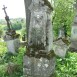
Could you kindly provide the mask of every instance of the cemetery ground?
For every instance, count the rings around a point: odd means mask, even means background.
[[[24,47],[20,48],[19,49],[18,51],[20,52],[16,55],[13,55],[9,53],[7,53],[6,43],[2,42],[0,42],[0,77],[23,77],[23,56],[25,52],[25,48]],[[65,58],[63,58],[63,59],[56,56],[56,66],[55,73],[56,77],[77,77],[77,53],[72,53],[68,51]]]
[[[77,23],[77,11],[75,13],[74,9],[75,11],[74,7],[77,10],[77,1],[71,0],[63,1],[65,0],[53,0],[54,2],[54,8],[48,0],[25,0],[26,19],[18,19],[14,19],[10,20],[7,14],[6,12],[6,8],[5,5],[3,9],[5,13],[5,17],[6,22],[4,21],[0,20],[0,25],[1,23],[2,28],[0,30],[0,38],[4,35],[4,41],[0,41],[0,77],[54,77],[77,77],[77,53],[73,51],[70,51],[71,48],[76,47],[73,49],[76,49],[77,43],[77,27],[76,29]],[[21,44],[19,36],[24,38],[26,40],[27,44],[26,43],[23,48],[21,45]],[[55,12],[53,14],[51,18],[51,12],[53,11]],[[6,25],[6,23],[7,21],[7,26],[5,26],[3,27],[2,25]],[[18,33],[15,32],[19,29]],[[74,2],[76,2],[76,5],[74,5]],[[10,21],[12,22],[12,26],[10,22]],[[56,63],[55,62],[55,57],[56,59]],[[56,65],[56,69],[55,67],[55,63]],[[12,54],[15,53],[16,51],[16,54]],[[21,34],[19,33],[20,31],[21,33]],[[70,48],[69,49],[69,50],[66,49]],[[52,22],[51,20],[52,17]],[[25,21],[25,20],[26,20],[26,24]],[[1,38],[0,40],[2,40]],[[20,49],[19,47],[20,45]],[[26,46],[28,47],[25,47]],[[54,71],[55,70],[55,73]]]

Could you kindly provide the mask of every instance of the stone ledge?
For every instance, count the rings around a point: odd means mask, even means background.
[[[54,51],[52,49],[51,51],[47,53],[47,52],[42,51],[30,52],[26,52],[26,55],[29,57],[33,57],[38,58],[38,59],[42,57],[45,58],[49,59],[49,60],[55,56]]]

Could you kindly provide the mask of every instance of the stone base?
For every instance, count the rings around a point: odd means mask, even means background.
[[[21,36],[14,31],[15,30],[11,30],[7,32],[6,33],[6,34],[3,39],[4,39],[4,40],[6,43],[8,51],[9,52],[13,54],[16,54],[18,50],[19,46],[20,48],[20,43],[19,36]]]
[[[52,74],[54,73],[55,67],[55,57],[54,57],[50,59],[45,58],[41,57],[41,58],[30,57],[26,55],[24,56],[24,60],[23,67],[24,65],[23,72],[24,76],[22,77],[53,77]]]
[[[17,39],[6,41],[8,52],[12,53],[13,54],[17,53],[18,50],[20,46],[20,42],[19,38]]]
[[[73,42],[72,40],[70,46],[71,50],[76,50],[77,52],[77,40],[74,40]]]

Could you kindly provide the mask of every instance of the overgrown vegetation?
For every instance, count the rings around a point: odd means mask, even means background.
[[[67,53],[65,58],[62,59],[62,58],[57,57],[56,63],[57,61],[56,66],[56,77],[77,77],[77,53],[72,53],[68,51],[68,53]]]
[[[71,33],[71,26],[75,15],[75,11],[73,5],[75,0],[53,0],[54,2],[54,12],[53,23],[54,27],[53,25],[54,29],[54,32],[55,36],[58,36],[58,32],[60,28],[64,26],[66,34],[67,37],[69,35],[70,37]]]
[[[0,41],[0,77],[22,77],[23,73],[23,57],[25,50],[25,48],[21,48],[17,51],[19,51],[19,54],[15,55],[10,54],[12,53],[7,53],[6,44],[2,42],[2,44]]]
[[[12,54],[8,53],[7,54],[6,45],[5,43],[1,43],[0,41],[0,77],[22,77],[23,73],[23,57],[25,50],[25,48],[20,48],[19,50],[19,54],[18,54],[14,56]],[[62,59],[62,58],[57,57],[56,60],[56,77],[77,77],[77,53],[72,53],[68,51],[65,58]],[[4,46],[4,50],[3,48]]]
[[[25,50],[25,48],[21,48],[19,49],[19,53],[17,55],[13,55],[9,53],[7,53],[6,43],[2,42],[0,42],[0,77],[22,77],[23,73],[23,57]],[[65,30],[67,33],[67,35],[70,35],[71,31],[71,26],[75,13],[73,8],[73,4],[74,0],[53,0],[55,1],[54,6],[54,14],[53,21],[54,33],[57,38],[58,34],[58,31],[60,27],[65,26],[66,30]],[[56,77],[77,77],[77,53],[72,53],[68,51],[65,58],[62,59],[62,58],[57,57],[56,62]],[[23,19],[18,18],[20,19],[11,19],[12,24],[13,23],[12,27],[13,25],[13,29],[18,30],[18,33],[20,33],[22,37],[25,33],[26,34],[25,24],[25,20]],[[0,20],[0,37],[1,37],[3,33],[3,29],[5,31],[7,29],[6,26],[6,22],[4,20]]]

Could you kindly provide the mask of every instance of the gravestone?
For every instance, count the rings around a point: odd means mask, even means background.
[[[77,0],[75,4],[74,5],[74,6],[76,13],[73,23],[71,31],[71,45],[70,46],[71,50],[77,50]]]
[[[54,44],[53,49],[55,54],[60,57],[63,58],[64,58],[69,47],[68,44],[69,43],[66,37],[65,36],[65,31],[64,26],[63,26],[59,28],[59,30],[58,34],[59,32],[58,37],[55,41],[54,39]]]
[[[68,46],[62,38],[58,39],[54,42],[54,44],[53,49],[55,54],[60,57],[63,58],[64,58],[69,47]]]
[[[20,45],[19,35],[20,37],[20,35],[16,33],[16,31],[12,29],[12,27],[9,17],[6,12],[6,8],[8,8],[4,6],[3,8],[5,15],[5,19],[7,23],[7,27],[8,29],[5,34],[4,38],[4,42],[5,41],[7,45],[8,51],[9,52],[13,54],[15,54],[17,51]]]
[[[60,27],[59,31],[58,38],[65,38],[64,29],[63,27],[64,26]]]
[[[55,65],[55,57],[53,49],[52,51],[53,45],[53,34],[51,21],[51,17],[50,15],[53,9],[51,5],[48,1],[49,0],[29,0],[29,3],[28,0],[25,0],[26,11],[26,15],[29,15],[26,17],[26,21],[28,21],[27,24],[27,33],[28,31],[27,39],[28,37],[27,44],[27,49],[26,53],[24,57],[24,61],[23,66],[24,66],[23,71],[24,77],[49,77],[52,76],[50,77],[54,76],[52,74],[54,73]]]

